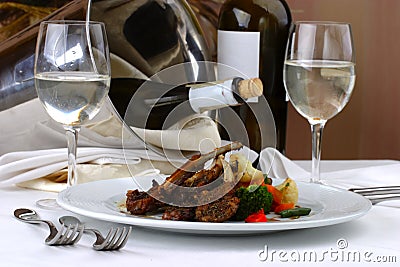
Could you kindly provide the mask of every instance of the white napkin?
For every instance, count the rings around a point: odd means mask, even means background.
[[[134,127],[130,127],[140,138],[146,142],[165,149],[172,149],[180,148],[181,150],[207,152],[221,146],[222,141],[219,134],[217,125],[210,117],[199,114],[195,114],[179,121],[166,130],[161,131],[157,130],[142,129]]]
[[[54,149],[16,152],[11,152],[0,157],[0,186],[4,186],[23,182],[36,179],[53,173],[67,167],[67,151],[65,147],[61,149]],[[83,148],[78,148],[77,157],[77,163],[103,164],[113,164],[117,165],[132,164],[139,164],[142,159],[148,159],[156,161],[167,161],[165,158],[153,152],[145,150],[129,150],[102,148],[87,147]]]
[[[91,176],[90,172],[99,174],[99,169],[104,174],[116,174],[109,177],[115,179],[124,174],[129,174],[126,164],[129,164],[129,172],[133,169],[132,165],[138,165],[134,169],[139,172],[145,168],[152,168],[150,161],[155,163],[159,166],[161,171],[165,170],[170,171],[172,167],[180,166],[185,160],[181,151],[199,151],[200,148],[208,151],[220,146],[221,142],[216,125],[211,119],[202,116],[192,117],[191,122],[184,125],[178,124],[172,129],[164,131],[155,131],[143,132],[141,136],[154,145],[163,146],[167,155],[168,159],[164,156],[145,149],[145,145],[120,119],[108,98],[98,115],[88,124],[83,127],[79,133],[77,163],[90,164],[84,168],[85,177],[82,181],[86,181]],[[45,112],[37,98],[26,103],[0,113],[0,120],[3,126],[0,131],[0,178],[0,186],[24,183],[24,186],[44,190],[59,191],[60,187],[48,182],[50,176],[52,181],[58,174],[50,175],[67,167],[67,157],[65,131],[61,125],[51,120]],[[125,150],[120,149],[122,143]],[[140,164],[142,158],[146,161]],[[78,165],[78,171],[83,169]],[[37,179],[46,176],[46,179]],[[201,148],[197,145],[201,143]],[[107,163],[108,167],[103,167]],[[125,161],[124,152],[127,160]]]
[[[386,186],[391,185],[400,185],[400,162],[394,160],[392,164],[381,166],[373,166],[365,168],[358,168],[325,172],[321,172],[321,182],[324,184],[341,188],[346,189],[357,187]],[[279,178],[285,178],[289,177],[295,180],[308,182],[310,179],[310,173],[289,159],[284,156],[278,151],[272,148],[265,148],[260,154],[260,167],[263,172],[268,173],[270,177]]]
[[[66,147],[65,132],[62,125],[49,118],[39,100],[37,98],[7,110],[0,112],[0,120],[2,123],[2,128],[0,128],[0,155],[11,152],[20,151],[42,150],[46,149],[61,148]],[[164,131],[142,130],[137,132],[142,139],[146,139],[146,142],[169,149],[176,149],[192,151],[198,151],[210,150],[221,145],[221,141],[216,124],[212,119],[204,116],[198,115],[187,118],[191,123],[185,123],[179,122],[170,129]],[[119,148],[123,142],[124,148],[135,149],[144,149],[145,147],[142,140],[134,135],[130,129],[121,121],[114,108],[109,98],[107,98],[99,113],[90,123],[84,125],[79,133],[78,143],[78,147],[96,147]],[[199,148],[199,143],[202,143],[201,150]]]

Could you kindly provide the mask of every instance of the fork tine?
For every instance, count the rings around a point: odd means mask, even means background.
[[[82,232],[82,227],[78,224],[76,224],[74,228],[70,234],[68,239],[65,242],[66,245],[71,245],[75,243],[79,240],[81,235],[83,231]]]
[[[63,228],[63,232],[61,237],[58,241],[57,244],[60,245],[67,244],[67,242],[66,242],[69,238],[69,236],[73,230],[72,229],[73,225],[69,225],[69,226],[65,228],[64,226]]]
[[[95,245],[95,244],[93,245],[94,249],[99,250],[106,250],[106,245],[107,247],[109,243],[111,238],[115,235],[115,231],[114,228],[111,228],[108,233],[106,237],[104,239],[100,245]]]
[[[73,244],[77,243],[81,238],[84,232],[84,225],[79,225],[78,223],[79,228],[78,229],[78,233],[74,239],[72,241]]]
[[[96,235],[96,241],[93,245],[94,249],[99,251],[100,250],[106,251],[107,250],[117,250],[123,247],[124,247],[131,232],[132,228],[132,227],[127,228],[125,227],[122,228],[118,227],[116,228],[111,228],[108,232],[106,238],[102,237],[100,233],[94,229],[84,229],[86,230],[94,232]]]
[[[348,190],[354,192],[359,193],[363,193],[382,192],[396,192],[400,191],[400,186],[382,186],[378,187],[365,187],[355,188],[351,188]]]
[[[371,202],[374,205],[381,202],[386,201],[392,200],[396,200],[400,199],[400,195],[394,195],[385,197],[372,198],[368,198]]]
[[[124,227],[123,230],[123,234],[121,234],[121,236],[119,240],[119,241],[123,241],[122,242],[118,242],[119,244],[115,246],[115,248],[113,249],[119,250],[117,249],[123,248],[126,244],[128,240],[130,234],[132,230],[132,227],[127,227],[129,228]]]
[[[390,195],[399,195],[400,193],[400,189],[398,190],[386,190],[370,191],[354,192],[360,194],[364,196],[373,196]]]
[[[46,239],[45,242],[48,245],[59,245],[60,240],[64,237],[65,230],[63,228],[59,230],[55,236],[51,239],[50,240]]]
[[[113,244],[111,248],[110,246],[110,249],[117,250],[122,242],[123,242],[126,237],[127,230],[126,227],[124,227],[120,229],[118,238],[116,240]]]
[[[361,195],[369,199],[373,205],[388,200],[392,200],[399,199],[400,197],[400,186],[382,186],[378,187],[372,187],[356,188],[352,188],[348,190],[351,191]]]
[[[53,238],[49,239],[49,236],[47,239],[46,237],[45,244],[50,245],[57,245],[57,241],[61,239],[60,238],[62,235],[62,231],[58,231],[56,235]]]
[[[111,240],[108,240],[107,245],[105,247],[106,250],[111,250],[115,245],[116,240],[120,237],[121,233],[121,230],[118,226],[114,231],[113,235],[112,236]]]
[[[66,245],[71,244],[72,239],[74,238],[78,228],[78,225],[75,225],[72,230],[72,227],[66,234],[67,239],[62,243]]]

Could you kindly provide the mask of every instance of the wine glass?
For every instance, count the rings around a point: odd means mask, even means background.
[[[316,183],[320,183],[320,163],[322,134],[326,121],[340,112],[348,102],[355,84],[355,55],[352,37],[351,27],[348,23],[325,22],[297,22],[292,24],[286,50],[286,56],[284,66],[284,82],[287,94],[295,109],[304,117],[308,120],[311,126],[312,136],[312,165],[311,182]]]
[[[109,51],[104,23],[99,22],[83,21],[43,21],[40,26],[36,47],[34,70],[35,84],[38,97],[51,118],[62,124],[66,132],[68,151],[68,172],[67,187],[77,184],[76,163],[76,157],[78,133],[82,124],[92,119],[98,112],[109,90],[111,69],[110,68]],[[43,206],[48,206],[44,200],[36,204]]]

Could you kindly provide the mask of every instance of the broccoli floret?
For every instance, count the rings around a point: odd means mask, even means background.
[[[253,213],[257,212],[262,209],[264,209],[264,213],[268,213],[270,211],[273,199],[272,195],[265,186],[250,185],[249,187],[241,187],[236,190],[236,195],[240,200],[239,206],[235,216],[236,220],[243,220]]]
[[[267,174],[263,174],[264,178],[264,184],[272,185],[272,179],[267,176]]]

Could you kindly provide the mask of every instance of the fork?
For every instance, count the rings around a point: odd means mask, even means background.
[[[391,200],[400,199],[400,186],[382,186],[378,187],[374,187],[356,188],[351,188],[348,190],[359,194],[362,195],[367,198],[371,201],[373,205],[383,201]]]
[[[117,227],[118,228],[111,228],[105,238],[97,229],[87,228],[84,229],[85,232],[91,232],[95,234],[96,240],[92,247],[96,250],[102,251],[109,250],[116,250],[120,249],[126,245],[127,241],[133,227],[125,227],[121,228]],[[79,219],[73,216],[63,216],[59,218],[60,223],[67,225],[82,224]]]
[[[73,245],[79,241],[83,233],[84,227],[78,224],[74,224],[66,225],[64,223],[59,231],[54,224],[50,221],[40,219],[40,218],[36,211],[29,209],[25,208],[21,208],[14,211],[14,216],[18,219],[24,222],[36,224],[43,223],[47,224],[50,230],[50,234],[45,240],[45,245]]]

